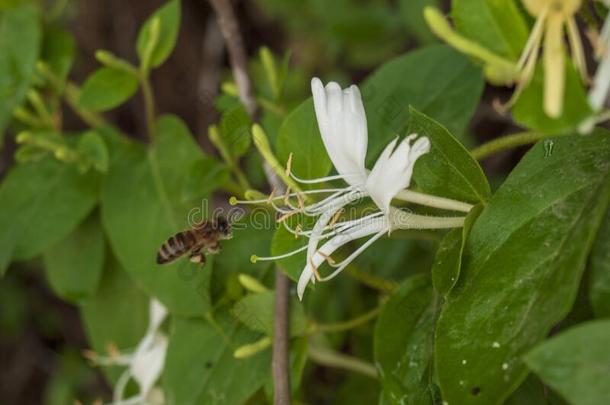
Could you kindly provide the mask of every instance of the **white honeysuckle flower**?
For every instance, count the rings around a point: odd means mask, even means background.
[[[311,85],[315,112],[322,139],[328,154],[335,168],[347,183],[355,187],[361,187],[366,180],[367,175],[365,167],[365,162],[368,140],[366,115],[358,86],[352,85],[344,90],[335,82],[330,82],[324,87],[320,79],[312,78]]]
[[[534,25],[517,64],[520,78],[513,94],[507,105],[510,106],[514,104],[523,90],[531,81],[534,76],[536,65],[541,48],[543,48],[544,85],[543,90],[543,110],[550,118],[556,118],[562,115],[565,92],[565,67],[566,47],[564,41],[564,32],[567,36],[574,63],[583,80],[587,80],[586,62],[582,44],[574,16],[580,7],[583,0],[521,0],[528,13],[536,19]]]
[[[150,405],[163,403],[163,390],[154,387],[163,370],[168,343],[168,338],[160,329],[161,325],[167,316],[167,310],[157,299],[150,299],[149,324],[145,335],[131,354],[119,354],[106,357],[94,357],[93,360],[96,364],[105,366],[116,365],[128,367],[120,376],[114,388],[112,405],[126,405],[145,404]],[[124,398],[124,391],[130,379],[134,380],[139,388],[138,394],[129,398]]]
[[[300,300],[309,281],[328,280],[337,275],[363,251],[382,235],[395,229],[420,228],[429,228],[431,223],[436,228],[461,226],[464,217],[449,218],[427,217],[405,213],[390,206],[392,199],[397,198],[439,208],[468,212],[472,206],[461,202],[405,190],[410,184],[414,166],[418,158],[429,152],[431,145],[428,138],[412,134],[398,143],[398,137],[388,144],[377,160],[371,171],[366,170],[365,163],[368,139],[366,114],[359,89],[355,84],[343,90],[335,81],[324,86],[318,78],[313,78],[311,84],[315,112],[324,146],[338,174],[322,178],[309,180],[301,179],[288,170],[291,177],[298,182],[308,184],[320,183],[340,179],[347,183],[348,187],[305,191],[301,193],[290,193],[282,197],[271,196],[268,200],[236,201],[232,202],[248,204],[270,202],[282,216],[279,221],[293,234],[310,238],[307,245],[282,255],[271,257],[261,257],[253,256],[252,261],[263,260],[277,260],[307,250],[307,260],[297,286],[297,292]],[[356,220],[335,221],[344,207],[365,197],[370,197],[376,204],[379,210]],[[329,257],[335,250],[353,240],[373,235],[372,237],[341,263],[334,264]],[[302,214],[318,218],[310,231],[294,230],[283,220],[294,214]],[[308,205],[304,204],[301,194],[312,194],[330,193],[329,197]],[[325,260],[337,268],[331,275],[321,278],[316,270]],[[282,198],[288,208],[279,207],[274,202]],[[299,207],[290,202],[290,197],[298,197]],[[318,250],[318,244],[327,237],[331,239]]]
[[[387,214],[383,215],[372,214],[368,216],[354,221],[350,221],[348,226],[344,226],[331,239],[321,246],[307,262],[301,274],[297,284],[297,294],[301,300],[309,281],[315,280],[316,269],[326,261],[335,269],[329,276],[319,277],[319,281],[327,281],[335,277],[343,270],[365,250],[382,236],[396,229],[440,229],[462,227],[464,222],[464,217],[430,217],[415,214],[389,206]],[[336,263],[328,259],[337,249],[350,242],[367,236],[371,236],[368,240],[341,262]]]
[[[391,200],[395,197],[398,192],[409,187],[414,165],[419,157],[429,152],[430,148],[430,142],[427,137],[422,137],[416,140],[413,145],[410,145],[410,141],[416,138],[417,134],[412,134],[405,138],[396,149],[397,138],[389,143],[376,162],[366,181],[365,186],[368,193],[382,211],[387,214],[389,210]]]

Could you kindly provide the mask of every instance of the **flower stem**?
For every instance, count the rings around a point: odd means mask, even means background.
[[[78,102],[80,95],[80,90],[78,86],[71,82],[65,82],[54,73],[48,64],[39,60],[36,66],[37,72],[49,81],[49,82],[58,92],[75,113],[88,125],[93,128],[97,128],[105,124],[104,118],[96,113],[81,107]]]
[[[74,84],[70,82],[66,83],[63,95],[66,102],[79,117],[87,124],[92,128],[96,128],[101,126],[105,124],[104,119],[98,114],[89,110],[83,108],[79,105],[78,101],[80,93],[80,89]]]
[[[396,194],[395,198],[397,199],[431,207],[456,211],[468,212],[472,209],[473,205],[452,199],[440,197],[405,189]]]
[[[233,173],[239,184],[243,189],[247,190],[252,188],[247,178],[239,166],[238,162],[236,160],[231,154],[227,146],[220,135],[218,128],[214,124],[208,128],[208,136],[210,140],[218,150],[221,156],[227,165]]]
[[[308,346],[308,355],[311,360],[321,365],[343,369],[356,372],[375,379],[377,378],[377,371],[373,365],[354,357],[350,356],[328,349],[323,348],[310,344]]]
[[[155,127],[154,122],[155,118],[154,97],[152,88],[147,74],[143,73],[140,77],[141,88],[144,101],[146,124],[149,140],[153,140]]]
[[[477,147],[471,151],[471,155],[478,160],[482,160],[489,156],[498,152],[516,147],[533,143],[548,137],[557,136],[546,134],[526,131],[513,134],[494,139]]]
[[[310,333],[316,333],[339,332],[355,328],[361,325],[366,323],[375,318],[379,313],[382,307],[378,306],[372,310],[365,313],[357,317],[347,321],[330,324],[316,324],[314,323],[310,329]]]
[[[391,230],[404,229],[442,229],[462,227],[464,223],[465,217],[443,217],[420,215],[398,209],[391,207],[390,213],[391,219]]]

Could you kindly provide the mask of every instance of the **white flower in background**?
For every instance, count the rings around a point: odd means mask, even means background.
[[[604,114],[598,116],[604,106],[607,99],[610,88],[610,12],[606,18],[598,38],[594,42],[596,58],[600,61],[593,79],[592,86],[588,94],[588,101],[594,112],[594,116],[589,118],[582,123],[579,129],[581,133],[590,133],[597,122],[601,122],[609,117]],[[600,0],[608,7],[610,7],[610,0]]]
[[[102,357],[95,355],[89,356],[94,363],[104,366],[126,366],[127,368],[119,378],[114,388],[112,405],[129,405],[142,404],[155,405],[164,403],[164,396],[162,391],[154,386],[163,370],[168,343],[168,337],[159,329],[167,315],[167,310],[157,299],[150,299],[150,307],[149,324],[145,335],[131,354],[118,353],[112,354],[108,357]],[[125,399],[123,394],[130,379],[134,380],[139,388],[139,393],[135,396]]]
[[[543,109],[549,117],[556,118],[561,115],[563,108],[565,81],[565,62],[564,25],[566,31],[574,61],[584,80],[587,78],[586,63],[582,44],[575,20],[574,15],[581,6],[581,0],[522,0],[523,5],[530,15],[537,18],[517,65],[520,72],[520,78],[513,96],[509,102],[509,106],[515,102],[521,92],[529,83],[533,76],[541,45],[544,39],[543,59],[544,75],[544,100]]]
[[[347,183],[347,187],[306,191],[302,194],[327,193],[331,195],[313,204],[305,205],[299,193],[292,193],[282,197],[268,199],[283,216],[279,219],[289,231],[309,238],[308,245],[280,256],[262,258],[254,256],[254,260],[276,260],[307,250],[307,260],[297,286],[298,295],[301,300],[309,281],[328,280],[336,276],[363,251],[376,240],[393,229],[455,227],[463,224],[463,217],[453,218],[426,217],[408,213],[389,206],[392,199],[397,198],[422,203],[436,207],[468,212],[471,206],[460,202],[405,190],[410,184],[414,166],[418,158],[430,151],[430,140],[412,133],[399,143],[397,138],[390,142],[381,154],[370,172],[364,167],[368,140],[366,116],[359,89],[355,84],[343,90],[335,81],[324,86],[318,78],[314,78],[311,83],[315,112],[324,145],[338,175],[310,180],[304,180],[291,173],[292,178],[301,183],[310,184],[340,179]],[[369,196],[377,205],[378,211],[355,220],[336,221],[344,206]],[[362,246],[340,263],[335,263],[329,256],[337,249],[349,242],[367,236],[371,236]],[[310,231],[292,230],[283,219],[294,214],[301,214],[317,217],[316,223]],[[316,269],[326,261],[337,269],[327,277],[321,277]],[[281,208],[273,203],[279,198],[283,198],[288,208]],[[298,197],[298,206],[291,204],[289,197]],[[318,244],[327,237],[332,238],[319,249]],[[261,203],[267,200],[258,200],[241,203]]]

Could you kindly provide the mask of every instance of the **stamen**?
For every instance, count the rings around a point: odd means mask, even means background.
[[[106,350],[110,358],[111,359],[115,359],[119,358],[121,354],[115,342],[107,342],[106,346]]]
[[[537,38],[542,35],[544,23],[546,19],[546,15],[548,12],[549,6],[547,6],[541,13],[536,20],[533,28],[518,62],[517,67],[518,70],[522,70],[526,64],[527,60],[532,52],[532,50],[540,46]]]
[[[291,169],[293,154],[292,151],[289,155],[286,165],[286,172],[285,170],[286,175],[290,176],[291,174]]]
[[[296,181],[303,184],[313,184],[340,179],[346,179],[344,178],[351,176],[349,175],[335,175],[314,179],[304,179],[300,178],[294,174],[290,172],[290,177],[294,179]]]
[[[328,225],[331,229],[333,227],[345,210],[343,209],[345,208],[342,208],[338,210],[332,218]]]
[[[585,82],[589,82],[589,80],[584,52],[582,44],[575,21],[573,16],[568,18],[566,22],[567,29],[570,46],[575,64],[581,75],[581,76]]]
[[[99,357],[99,356],[95,351],[88,349],[84,349],[82,352],[83,357],[89,361],[92,362],[96,362],[96,361]]]
[[[304,236],[308,238],[312,231],[303,231],[302,228],[301,224],[298,224],[297,227],[299,229],[294,229],[289,226],[286,220],[281,223],[283,224],[285,229],[292,234],[295,235],[295,239],[299,237],[300,236]],[[324,234],[320,235],[320,239],[325,239],[338,233],[335,231],[331,231],[331,232]],[[329,228],[327,227],[323,230],[328,230]]]
[[[268,199],[267,200],[267,204],[271,204],[271,202],[274,198],[277,190],[275,186],[274,186],[270,194]]]
[[[272,201],[270,204],[276,211],[280,213],[285,214],[292,212],[295,212],[292,210],[282,208],[277,205]]]
[[[292,256],[306,250],[307,249],[307,245],[306,245],[297,249],[284,254],[275,256],[267,257],[261,257],[254,255],[253,254],[250,258],[251,263],[256,263],[258,261],[270,261],[282,259]]]
[[[378,239],[385,234],[386,230],[384,229],[373,236],[355,251],[347,258],[339,264],[339,266],[334,272],[327,276],[318,280],[320,281],[326,281],[330,280],[336,276],[346,267],[354,260],[367,248]]]
[[[299,207],[301,211],[305,211],[305,207],[304,200],[300,193],[297,192],[296,194],[298,202]]]
[[[317,251],[317,253],[323,257],[330,265],[335,265],[336,263],[335,261],[331,256],[327,255],[320,251]]]
[[[236,196],[231,196],[229,200],[229,205],[246,204],[261,204],[268,203],[269,198],[252,200],[238,200]],[[326,189],[322,189],[308,190],[300,193],[304,195],[314,194],[333,193],[346,190],[345,188],[330,188]],[[282,195],[283,196],[274,196],[271,200],[277,200],[282,199],[286,196]],[[292,197],[297,196],[298,192],[294,192],[289,195]]]
[[[284,214],[278,218],[276,222],[282,222],[289,218],[290,217],[298,213],[298,211],[291,211],[289,212]]]
[[[321,279],[321,277],[319,273],[317,268],[313,262],[311,258],[309,258],[309,263],[312,269],[314,275],[317,280],[320,281]]]
[[[289,185],[286,189],[284,196],[284,204],[289,205],[288,200],[290,197],[290,187]]]

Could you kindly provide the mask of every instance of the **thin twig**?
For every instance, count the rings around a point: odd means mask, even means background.
[[[239,91],[239,98],[244,105],[248,113],[253,119],[253,121],[257,121],[258,110],[258,106],[252,90],[252,84],[248,74],[247,58],[242,38],[236,18],[230,0],[209,0],[216,13],[219,26],[227,46],[234,78]]]
[[[275,309],[272,364],[272,369],[274,381],[274,405],[287,405],[291,403],[290,395],[289,356],[289,294],[290,282],[280,269],[276,269]],[[239,92],[239,98],[244,105],[253,122],[258,121],[258,107],[252,89],[252,84],[248,74],[246,54],[239,28],[230,0],[209,0],[217,16],[219,26],[227,47],[234,76]],[[285,186],[267,164],[264,168],[270,186],[279,193],[284,193]]]
[[[225,48],[223,39],[217,23],[214,16],[210,16],[207,22],[201,49],[201,57],[202,61],[198,75],[197,91],[198,131],[198,140],[202,145],[207,136],[207,130],[210,125],[217,121],[218,115],[214,105],[214,98],[218,95],[221,79],[221,71]]]

